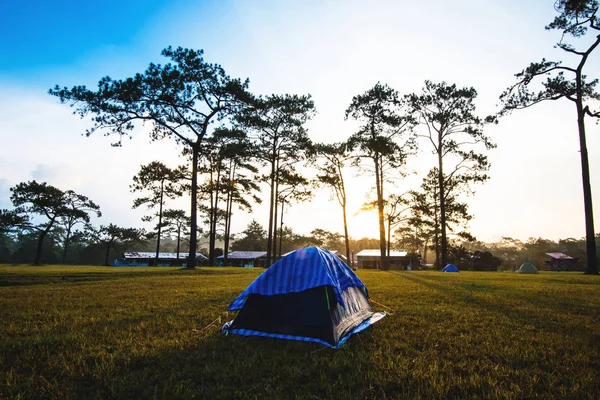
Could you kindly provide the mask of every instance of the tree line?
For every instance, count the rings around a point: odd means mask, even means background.
[[[146,234],[143,229],[125,228],[112,224],[95,227],[90,223],[90,215],[101,216],[100,207],[86,196],[70,190],[65,191],[44,182],[40,183],[34,180],[20,183],[11,188],[11,200],[15,208],[11,210],[4,209],[0,210],[0,261],[5,262],[29,262],[39,266],[43,259],[43,251],[46,250],[44,261],[67,263],[69,252],[73,248],[89,247],[104,254],[104,264],[108,266],[110,251],[119,245],[127,246],[145,240]],[[56,247],[62,249],[60,258],[56,256]],[[90,260],[84,256],[83,261]]]
[[[525,261],[533,262],[540,269],[546,268],[546,262],[550,258],[547,253],[564,253],[580,261],[575,264],[575,268],[580,268],[586,255],[586,238],[567,238],[554,241],[542,238],[530,238],[525,241],[509,237],[503,237],[495,242],[483,242],[471,239],[450,241],[448,256],[448,261],[466,270],[493,271],[515,271]],[[346,244],[350,246],[350,253],[354,255],[365,249],[372,249],[377,247],[379,243],[378,239],[368,238],[351,238],[347,243],[343,234],[326,230],[321,228],[316,228],[306,235],[296,233],[290,228],[285,228],[282,232],[283,242],[282,250],[284,254],[295,249],[308,246],[319,246],[338,251],[343,254]],[[246,229],[236,236],[236,240],[233,246],[233,250],[251,251],[262,251],[266,248],[267,232],[259,222],[253,220],[247,225]],[[420,254],[422,255],[423,268],[435,268],[435,254],[423,254],[423,243],[408,235],[392,235],[393,247],[402,249],[413,255]],[[600,242],[600,234],[596,234],[596,243]]]
[[[158,161],[142,167],[131,189],[144,194],[134,202],[134,207],[145,205],[153,211],[144,220],[156,220],[156,254],[158,258],[162,230],[174,211],[180,219],[179,233],[189,238],[187,266],[195,266],[199,234],[205,234],[201,226],[207,226],[209,264],[215,263],[217,236],[224,237],[224,255],[228,253],[231,241],[231,222],[235,210],[249,210],[263,199],[258,195],[262,184],[268,188],[269,216],[265,218],[267,265],[282,252],[284,210],[294,202],[310,200],[315,186],[330,187],[342,210],[346,256],[350,256],[347,210],[347,174],[350,167],[373,179],[373,196],[365,201],[364,209],[376,210],[379,229],[378,245],[383,269],[388,269],[392,239],[412,240],[423,252],[434,251],[436,266],[448,264],[451,247],[463,240],[476,240],[467,230],[470,218],[465,197],[473,193],[474,185],[488,180],[489,163],[486,152],[497,146],[483,133],[486,125],[498,123],[498,118],[517,109],[526,108],[542,101],[566,98],[576,104],[581,149],[586,226],[587,272],[597,273],[593,216],[585,135],[585,117],[598,118],[600,114],[585,103],[600,98],[595,89],[598,80],[588,80],[583,69],[588,58],[600,42],[600,36],[584,51],[564,42],[566,37],[581,38],[588,30],[599,31],[596,0],[558,0],[555,5],[558,15],[548,27],[562,32],[558,48],[581,58],[576,67],[567,67],[558,62],[534,63],[516,75],[518,81],[500,96],[502,107],[497,115],[479,116],[476,111],[477,91],[472,87],[460,87],[451,83],[426,81],[420,93],[403,94],[381,81],[366,91],[353,97],[345,112],[345,117],[358,123],[359,129],[340,143],[315,143],[310,140],[305,125],[317,112],[310,94],[282,94],[258,95],[251,92],[249,79],[231,78],[220,65],[205,61],[203,50],[167,47],[161,54],[170,61],[163,65],[151,63],[145,71],[124,79],[101,78],[96,90],[81,86],[51,88],[49,93],[72,107],[80,117],[92,117],[87,136],[99,131],[118,137],[113,145],[122,146],[122,138],[131,136],[141,124],[149,124],[151,140],[173,139],[178,143],[185,164],[171,169]],[[407,165],[418,149],[431,151],[436,160],[417,189],[399,194],[396,184],[408,174]],[[44,214],[48,221],[38,227],[41,244],[57,218],[33,208],[24,208],[12,191],[15,210],[2,211],[7,225],[29,213]],[[166,200],[185,194],[190,196],[189,215],[180,210],[163,210]],[[318,171],[314,177],[306,176],[303,167]],[[547,77],[538,88],[533,85],[538,77]]]
[[[142,229],[124,228],[111,224],[92,227],[87,217],[74,223],[73,216],[64,215],[58,218],[59,222],[45,234],[41,249],[39,238],[49,221],[41,222],[37,226],[27,225],[33,223],[19,218],[18,214],[1,210],[0,221],[4,221],[0,235],[0,263],[31,263],[33,255],[40,254],[39,262],[50,264],[73,264],[108,265],[124,251],[139,251],[150,252],[156,249],[156,234]],[[568,238],[555,241],[542,238],[530,238],[526,241],[505,237],[498,242],[488,243],[471,240],[450,240],[448,260],[463,269],[482,270],[516,270],[523,261],[531,261],[539,268],[544,268],[549,252],[562,252],[581,260],[585,259],[586,246],[585,239]],[[343,253],[347,245],[350,251],[353,256],[364,249],[373,249],[379,245],[378,238],[351,238],[347,242],[343,234],[316,227],[308,234],[301,234],[286,226],[279,233],[278,245],[279,255],[307,246],[319,246]],[[253,219],[243,231],[235,235],[231,251],[265,251],[268,234],[261,224]],[[188,249],[189,237],[180,233],[187,223],[164,223],[160,251],[178,252]],[[417,237],[409,235],[400,230],[391,240],[393,248],[403,249],[412,254],[421,253],[423,263],[435,263],[435,254],[422,253],[425,246],[434,249],[432,245],[427,246]],[[200,246],[209,244],[200,231],[198,236],[204,238]],[[205,245],[200,252],[208,256],[208,249]],[[92,208],[90,214],[97,215],[100,209]],[[216,248],[216,255],[223,255],[222,248]],[[9,230],[6,222],[9,218],[13,220]],[[165,221],[171,218],[165,210]],[[596,235],[596,242],[600,241],[600,235]],[[69,225],[72,231],[68,235]]]

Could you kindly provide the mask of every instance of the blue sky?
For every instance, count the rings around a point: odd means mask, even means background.
[[[0,43],[5,50],[5,55],[10,62],[2,63],[0,71],[4,74],[18,78],[25,78],[30,74],[76,64],[86,57],[92,51],[109,48],[127,48],[135,45],[146,24],[164,5],[159,2],[127,1],[82,2],[76,1],[36,1],[32,2],[4,1],[0,4],[0,14],[3,20],[0,26]]]
[[[498,95],[513,82],[513,74],[540,58],[563,59],[565,55],[552,47],[560,36],[543,28],[554,17],[553,0],[509,1],[480,0],[374,1],[293,1],[289,0],[187,1],[23,2],[0,0],[0,137],[5,155],[0,160],[0,207],[9,207],[8,188],[20,181],[34,178],[88,195],[102,206],[104,217],[97,223],[141,226],[139,210],[131,210],[132,197],[127,188],[140,165],[157,159],[172,165],[179,164],[177,147],[169,142],[150,144],[142,130],[120,150],[110,147],[111,139],[100,135],[86,139],[80,135],[90,124],[71,115],[71,110],[46,94],[53,85],[69,86],[84,84],[93,87],[105,74],[120,79],[144,70],[149,62],[164,63],[159,51],[169,45],[204,49],[206,61],[220,63],[231,76],[251,79],[251,90],[259,94],[282,93],[312,94],[318,113],[308,126],[311,139],[326,142],[346,139],[356,127],[343,116],[353,96],[364,92],[380,80],[405,94],[420,90],[425,79],[475,87],[478,91],[477,109],[482,116],[497,111]],[[574,109],[571,103],[557,101],[511,115],[487,131],[499,147],[488,154],[492,162],[491,181],[476,188],[476,195],[468,199],[474,218],[470,229],[482,240],[495,240],[502,236],[559,238],[584,236],[579,158]],[[339,232],[342,228],[338,210],[323,190],[310,203],[294,206],[286,218],[295,230],[303,233],[318,227]],[[392,188],[398,193],[418,186],[421,176],[433,165],[429,149],[425,148],[408,163],[415,173]],[[594,204],[598,204],[600,144],[598,125],[588,124]],[[354,215],[349,232],[356,237],[377,235],[376,218],[365,213]],[[352,176],[351,214],[359,209],[370,181],[363,177]],[[267,210],[257,206],[253,217],[266,226]],[[242,216],[234,224],[234,232],[243,230],[251,216]],[[598,71],[600,52],[590,60],[589,72]]]
[[[0,43],[4,50],[0,71],[4,79],[13,79],[24,85],[36,85],[49,79],[67,76],[74,76],[80,79],[97,79],[108,69],[114,73],[136,71],[146,66],[151,56],[155,56],[165,43],[155,43],[154,38],[161,35],[161,30],[174,25],[174,15],[184,13],[185,1],[140,1],[136,0],[116,1],[44,1],[22,2],[10,0],[0,2]],[[210,6],[212,2],[204,2],[193,8],[201,16],[203,7]],[[192,5],[198,2],[187,2]],[[202,23],[202,18],[197,22]]]

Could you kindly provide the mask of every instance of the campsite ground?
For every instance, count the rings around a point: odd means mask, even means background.
[[[119,268],[0,266],[0,398],[302,398],[600,398],[600,278],[570,273],[542,273],[538,275],[463,272],[459,274],[413,271],[405,272],[357,271],[375,301],[374,308],[391,314],[371,328],[351,338],[339,351],[315,344],[219,334],[220,325],[234,316],[223,314],[229,303],[263,270],[259,269],[203,268],[192,271],[169,268]]]

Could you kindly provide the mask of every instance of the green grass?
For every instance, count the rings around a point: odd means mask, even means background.
[[[474,273],[400,272],[358,271],[374,300],[394,310],[390,315],[366,331],[351,338],[339,351],[315,344],[221,334],[218,328],[235,314],[223,314],[230,302],[263,270],[259,269],[202,268],[192,271],[170,268],[129,268],[0,266],[0,398],[70,398],[74,399],[139,398],[279,398],[283,399],[362,398],[600,398],[600,278],[581,274],[547,273],[527,276],[509,273]],[[386,308],[373,304],[378,311]]]

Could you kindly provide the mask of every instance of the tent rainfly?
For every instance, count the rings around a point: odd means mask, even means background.
[[[449,264],[440,271],[442,272],[460,272],[458,268],[454,265],[453,264]]]
[[[385,316],[384,312],[374,313],[369,305],[367,288],[349,266],[329,251],[316,247],[309,247],[294,251],[281,259],[262,274],[231,303],[227,311],[239,310],[237,317],[223,326],[221,331],[246,336],[263,336],[283,339],[316,342],[330,347],[338,348],[345,343],[350,336],[365,329]]]
[[[538,274],[538,271],[532,262],[527,261],[523,263],[522,263],[520,267],[517,271],[517,273],[528,274]]]

